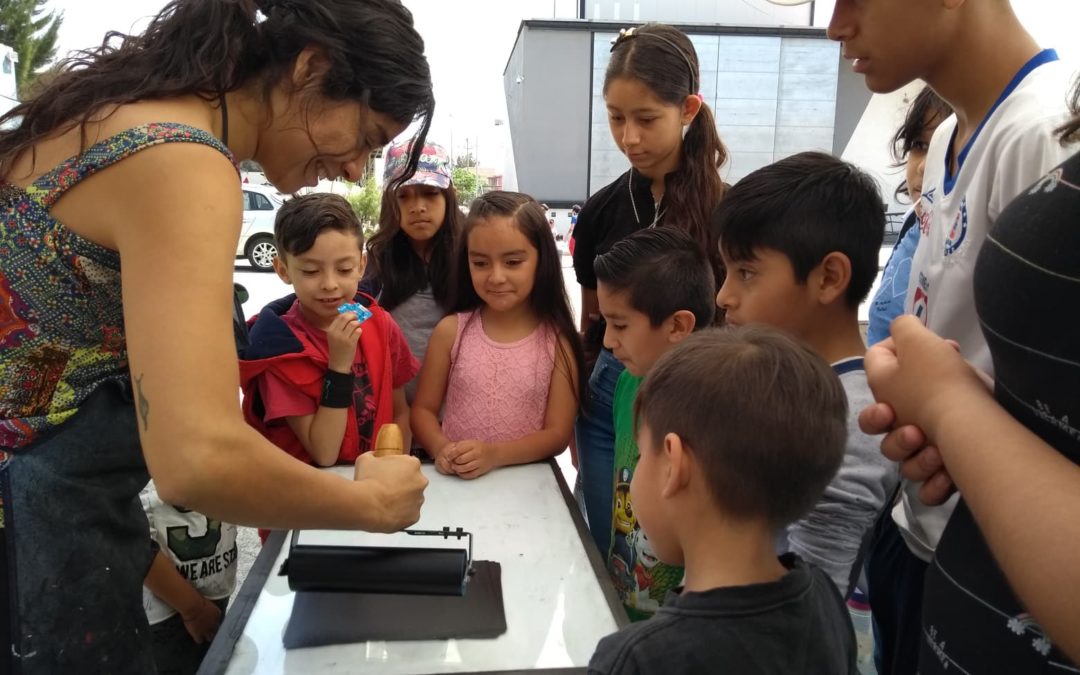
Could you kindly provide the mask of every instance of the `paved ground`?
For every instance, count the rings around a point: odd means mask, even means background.
[[[234,599],[242,586],[261,548],[257,532],[254,528],[239,527],[237,537],[238,558],[237,563],[237,583],[232,595]]]

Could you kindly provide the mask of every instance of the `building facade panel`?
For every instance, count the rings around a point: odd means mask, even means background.
[[[765,73],[751,72],[725,71],[717,73],[717,91],[720,98],[767,100],[775,101],[778,97],[779,83],[780,77],[778,72]]]
[[[835,100],[811,101],[789,99],[779,101],[776,113],[776,124],[780,126],[788,126],[833,127],[835,122],[836,104]]]
[[[830,127],[776,127],[774,159],[777,160],[805,150],[816,150],[824,152],[831,152],[834,130]]]
[[[836,141],[840,46],[828,40],[821,29],[745,28],[734,26],[694,24],[682,27],[695,46],[701,70],[700,93],[713,110],[720,135],[730,152],[729,163],[721,173],[731,183],[776,159],[806,149],[833,150]],[[603,82],[617,25],[609,22],[553,21],[524,22],[506,76],[512,136],[520,188],[549,203],[578,203],[625,172],[629,165],[611,136],[603,96]],[[525,77],[519,99],[536,106],[516,114],[510,71],[520,56]],[[561,34],[578,36],[578,41],[554,37]]]
[[[810,26],[811,7],[807,5],[789,7],[776,5],[764,0],[585,0],[585,19],[593,20],[637,22],[658,21],[673,23],[708,23],[801,26]]]
[[[724,124],[718,124],[718,131],[725,145],[731,154],[743,152],[752,152],[771,153],[775,151],[776,133],[776,127],[771,124],[767,126],[731,126]]]
[[[774,126],[778,121],[777,99],[745,99],[720,97],[714,102],[713,111],[719,128],[735,126]]]
[[[720,35],[718,39],[718,70],[724,72],[765,73],[774,73],[779,71],[782,39],[778,37],[732,35]]]

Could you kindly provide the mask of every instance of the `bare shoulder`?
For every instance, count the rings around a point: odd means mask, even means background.
[[[54,133],[44,138],[18,157],[5,179],[20,185],[27,185],[67,160],[77,156],[94,145],[115,139],[124,132],[155,123],[183,125],[213,135],[214,123],[220,117],[220,111],[209,108],[206,102],[196,97],[162,101],[145,101],[115,106],[108,106],[94,113],[84,123],[72,121],[59,127]]]
[[[179,236],[183,230],[191,237],[201,237],[206,229],[227,232],[237,237],[242,218],[242,196],[239,177],[230,160],[218,150],[207,145],[192,143],[164,143],[137,152],[81,183],[63,197],[54,208],[54,215],[72,230],[109,248],[120,249],[126,235],[157,235],[166,230],[172,230]]]
[[[203,104],[202,109],[188,103],[148,102],[117,107],[110,114],[100,113],[83,126],[70,129],[35,145],[36,162],[12,169],[30,181],[95,144],[111,139],[116,142],[108,147],[108,158],[102,166],[64,193],[53,209],[53,215],[72,231],[110,249],[119,249],[122,237],[133,229],[156,230],[178,224],[198,227],[199,220],[221,230],[223,225],[235,223],[237,230],[243,213],[238,173],[229,156],[213,143],[211,112]],[[117,135],[155,122],[178,124],[197,131],[193,133],[152,134],[143,141],[135,137]]]
[[[432,334],[431,341],[431,345],[441,345],[449,349],[456,338],[458,327],[458,319],[457,315],[452,313],[441,319],[435,328]]]
[[[578,371],[578,365],[576,361],[573,343],[569,337],[563,334],[558,334],[556,345],[554,352],[554,370],[563,374],[566,378],[572,382],[576,382]]]
[[[129,179],[140,179],[152,190],[160,183],[173,188],[201,187],[205,188],[219,185],[237,193],[238,175],[230,157],[213,145],[211,139],[216,139],[214,128],[221,111],[208,108],[205,101],[190,98],[162,101],[147,101],[121,106],[103,118],[87,123],[87,142],[107,139],[125,131],[151,125],[181,125],[195,132],[189,135],[181,134],[174,140],[189,141],[159,143],[133,155],[115,167]]]
[[[573,344],[567,336],[560,333],[557,336],[557,346],[556,353],[558,358],[565,362],[572,362],[574,353]]]

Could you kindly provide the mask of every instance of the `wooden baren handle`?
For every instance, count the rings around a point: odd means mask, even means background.
[[[400,455],[404,454],[404,447],[402,431],[397,424],[387,423],[382,426],[377,435],[374,445],[373,452],[376,457],[380,457],[392,455]]]

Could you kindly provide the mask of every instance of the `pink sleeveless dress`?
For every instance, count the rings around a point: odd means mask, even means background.
[[[546,324],[542,324],[527,337],[512,343],[497,343],[484,333],[480,310],[457,314],[458,323],[457,334],[451,353],[451,366],[446,395],[442,427],[450,441],[471,440],[494,442],[514,440],[540,430],[544,423],[556,347],[556,333]]]

